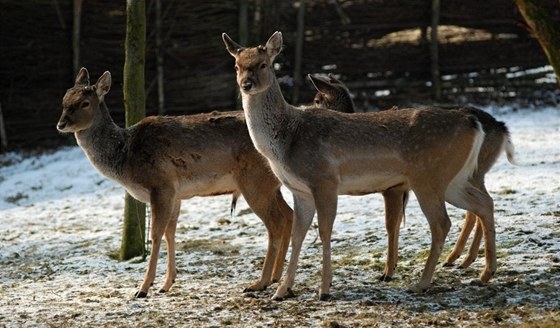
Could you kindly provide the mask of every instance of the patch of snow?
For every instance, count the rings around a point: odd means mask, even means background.
[[[261,293],[242,294],[242,288],[258,278],[267,243],[265,227],[240,198],[236,217],[229,218],[230,196],[195,198],[183,202],[177,233],[177,264],[180,276],[168,294],[158,294],[156,285],[144,301],[131,298],[142,279],[147,262],[116,262],[108,255],[120,247],[124,192],[120,186],[98,174],[78,147],[69,147],[47,155],[22,159],[16,154],[8,154],[16,164],[0,167],[0,322],[7,327],[87,326],[93,323],[100,326],[147,325],[242,326],[248,322],[261,326],[312,326],[340,324],[350,326],[411,326],[444,324],[457,325],[513,324],[557,315],[560,304],[560,149],[560,112],[553,108],[513,111],[502,108],[486,108],[498,118],[508,124],[516,150],[517,166],[512,165],[502,156],[487,176],[486,185],[495,201],[498,261],[498,272],[487,286],[472,283],[483,268],[483,255],[467,270],[437,267],[433,287],[426,294],[412,295],[405,292],[408,284],[419,279],[431,240],[428,225],[413,195],[407,208],[407,222],[401,229],[398,266],[395,282],[383,283],[376,280],[384,268],[386,242],[383,201],[380,195],[354,197],[341,195],[333,235],[333,302],[318,302],[316,294],[320,279],[321,250],[316,228],[309,230],[301,256],[295,288],[298,297],[280,303],[269,301],[276,285]],[[448,206],[453,225],[446,243],[445,255],[458,237],[464,211]],[[166,260],[164,248],[158,266],[157,284],[162,283]],[[285,199],[291,204],[291,194],[283,189]],[[199,247],[193,246],[196,241],[207,242]]]

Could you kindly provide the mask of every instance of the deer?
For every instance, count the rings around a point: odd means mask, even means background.
[[[328,80],[308,74],[308,77],[317,91],[313,100],[313,105],[318,108],[323,109],[328,109],[348,113],[355,113],[355,106],[349,91],[345,84],[337,79],[332,74],[328,73]]]
[[[366,113],[341,113],[329,110],[303,111],[287,103],[282,94],[272,64],[282,48],[282,33],[277,31],[271,35],[264,46],[244,47],[236,43],[225,33],[221,35],[227,51],[235,59],[236,81],[240,91],[249,134],[255,147],[267,160],[273,172],[292,193],[294,202],[291,242],[291,254],[285,276],[271,298],[279,301],[295,296],[293,289],[302,244],[316,211],[322,247],[322,266],[319,300],[329,300],[333,276],[331,260],[331,236],[337,208],[338,194],[361,195],[380,192],[392,199],[402,196],[404,192],[412,189],[429,224],[432,240],[429,254],[419,281],[408,287],[411,292],[421,293],[430,287],[435,269],[451,224],[445,205],[446,202],[474,213],[481,218],[483,225],[486,264],[479,277],[484,284],[491,279],[497,269],[493,200],[486,191],[478,189],[469,181],[476,169],[479,154],[485,135],[480,122],[475,116],[461,112],[438,109],[413,109]]]
[[[175,245],[175,233],[182,199],[187,199],[197,196],[209,196],[225,194],[242,195],[256,215],[263,221],[268,233],[268,247],[259,279],[247,287],[244,291],[259,291],[280,280],[289,243],[293,213],[282,197],[279,180],[273,175],[265,160],[256,150],[251,141],[242,111],[200,114],[170,117],[156,116],[147,117],[131,127],[122,128],[114,123],[104,100],[111,87],[111,74],[106,70],[92,86],[87,68],[81,68],[75,80],[74,86],[66,91],[62,101],[62,113],[56,128],[62,133],[73,133],[78,143],[93,166],[104,176],[119,183],[137,200],[151,204],[151,252],[143,281],[135,294],[135,298],[145,298],[154,281],[161,242],[165,236],[167,251],[167,265],[165,278],[159,292],[166,293],[176,280]]]
[[[343,112],[354,112],[354,103],[346,86],[340,81],[330,74],[328,75],[329,81],[308,74],[309,78],[317,91],[313,101],[311,104],[303,105],[297,108],[304,110],[315,110],[328,109]],[[234,216],[238,198],[241,195],[238,193],[233,193],[230,205],[230,216]]]
[[[472,178],[473,185],[479,189],[486,190],[485,183],[485,175],[493,166],[503,151],[511,164],[516,164],[514,153],[514,148],[509,131],[505,123],[497,120],[490,114],[478,108],[470,106],[439,106],[449,110],[458,110],[476,116],[479,120],[485,132],[485,137],[479,154],[477,168]],[[314,106],[320,109],[329,109],[347,113],[355,112],[354,105],[350,92],[344,84],[329,73],[327,80],[310,74],[308,76],[317,91],[314,100]],[[462,229],[453,249],[448,255],[443,265],[450,266],[459,258],[463,251],[476,222],[476,227],[473,239],[467,255],[457,267],[463,269],[468,268],[477,257],[482,237],[482,222],[474,213],[467,211]],[[396,269],[398,258],[398,239],[400,223],[399,218],[387,217],[385,218],[388,235],[388,254],[384,272],[378,279],[382,281],[390,281]],[[396,206],[405,208],[408,197],[408,191],[402,196],[395,199],[402,199],[403,203]],[[396,209],[388,209],[386,213],[396,213]]]

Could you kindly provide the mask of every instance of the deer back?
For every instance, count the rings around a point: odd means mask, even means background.
[[[246,174],[245,167],[250,165],[263,166],[263,159],[254,148],[248,133],[243,112],[239,111],[235,112],[213,113],[172,117],[147,117],[135,125],[125,129],[118,127],[111,118],[103,98],[110,88],[110,76],[107,71],[94,85],[89,85],[89,75],[84,68],[78,75],[74,87],[68,90],[63,98],[63,111],[57,127],[62,132],[73,132],[79,144],[98,171],[109,178],[119,182],[137,199],[148,202],[150,190],[164,185],[175,187],[180,198],[229,193],[237,190],[234,175]]]

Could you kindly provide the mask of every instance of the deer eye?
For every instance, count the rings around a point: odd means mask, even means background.
[[[321,103],[320,100],[316,99],[315,102],[315,104],[319,105]]]
[[[239,71],[239,67],[236,65],[234,66],[235,70],[235,71]]]
[[[260,66],[260,69],[264,69],[268,66],[267,65],[266,63],[262,63]]]
[[[86,100],[82,102],[80,106],[81,109],[83,109],[89,106],[90,104],[91,103],[87,100]]]

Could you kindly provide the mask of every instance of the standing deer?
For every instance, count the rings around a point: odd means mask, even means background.
[[[319,292],[321,300],[329,299],[332,279],[331,256],[331,235],[337,207],[338,194],[360,195],[378,192],[400,195],[409,190],[414,191],[430,226],[432,242],[429,256],[419,282],[409,288],[417,293],[430,287],[436,265],[451,224],[445,206],[446,201],[458,207],[471,211],[481,218],[484,227],[486,265],[479,278],[486,283],[496,271],[495,234],[492,199],[486,191],[475,188],[469,180],[476,168],[477,160],[484,136],[481,124],[475,116],[460,112],[435,109],[423,110],[411,109],[369,113],[346,114],[333,111],[302,111],[285,102],[271,64],[282,49],[282,34],[276,31],[263,46],[245,48],[235,43],[225,32],[222,36],[227,50],[235,59],[235,68],[250,136],[257,150],[267,158],[273,172],[294,195],[294,218],[292,228],[292,251],[286,275],[273,296],[276,301],[292,296],[298,259],[303,242],[316,210],[323,249],[322,281]]]
[[[476,116],[480,121],[485,132],[485,138],[479,154],[477,168],[473,175],[472,180],[473,185],[481,190],[486,190],[484,183],[486,174],[491,168],[502,153],[505,152],[510,163],[515,164],[513,146],[508,129],[504,123],[496,120],[493,116],[479,109],[472,107],[455,106],[444,108],[450,110],[458,110]],[[310,75],[308,76],[317,90],[314,100],[314,106],[323,109],[331,109],[343,112],[354,112],[354,105],[348,89],[343,83],[329,74],[327,80]],[[453,249],[447,257],[444,266],[451,266],[461,254],[476,223],[476,228],[472,243],[467,255],[459,267],[465,269],[477,258],[482,236],[482,223],[473,212],[467,211],[465,215],[465,221],[458,239]],[[400,207],[405,207],[408,196],[408,191],[401,197],[395,197],[396,202],[402,198],[403,204],[394,204],[395,208],[387,209],[386,214],[386,225],[388,234],[388,255],[384,272],[379,280],[386,281],[391,280],[398,261],[398,239],[400,224],[400,218],[391,217],[387,214],[397,215]]]
[[[292,211],[282,197],[279,182],[269,169],[264,158],[256,151],[250,139],[242,111],[171,117],[148,117],[131,127],[124,129],[117,126],[111,118],[104,99],[111,86],[111,75],[106,71],[94,85],[89,85],[89,72],[83,67],[79,72],[72,88],[68,89],[62,101],[63,111],[57,126],[59,132],[72,133],[94,167],[103,175],[119,183],[135,198],[142,202],[151,204],[151,252],[148,266],[142,283],[135,296],[139,298],[145,297],[154,281],[162,236],[166,238],[168,258],[166,276],[160,292],[169,291],[176,277],[175,252],[175,231],[180,210],[181,200],[197,196],[208,196],[224,194],[242,194],[253,211],[259,216],[266,226],[269,238],[267,252],[259,280],[249,286],[246,290],[261,290],[280,279],[291,232]]]

